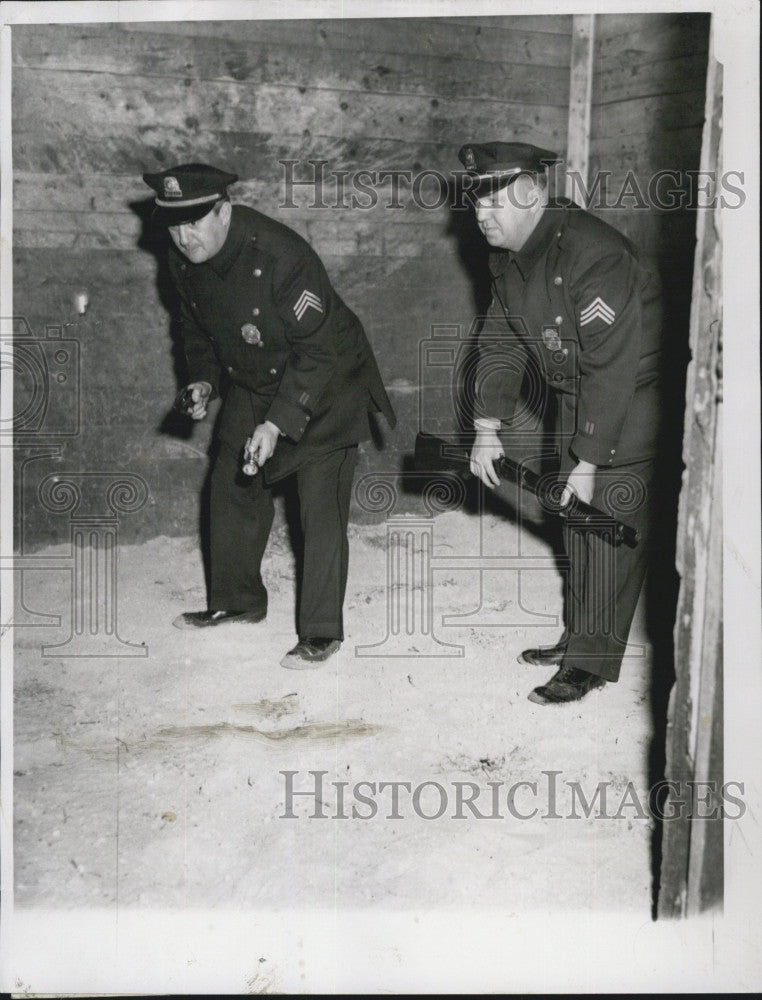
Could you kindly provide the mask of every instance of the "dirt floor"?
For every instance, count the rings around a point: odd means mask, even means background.
[[[67,545],[37,553],[44,571],[25,571],[17,619],[15,669],[15,895],[17,908],[210,909],[482,907],[521,912],[628,912],[648,922],[651,908],[651,821],[625,800],[629,782],[647,805],[647,759],[651,727],[648,697],[650,663],[641,622],[636,620],[621,681],[568,706],[542,707],[527,701],[527,694],[554,671],[518,664],[515,657],[526,646],[554,641],[560,630],[561,582],[548,544],[495,514],[477,517],[455,510],[431,519],[353,527],[345,622],[347,638],[337,658],[316,671],[285,671],[278,660],[294,642],[294,560],[282,511],[271,536],[264,572],[271,599],[267,622],[196,632],[175,630],[170,623],[179,612],[205,607],[204,569],[196,540],[163,538],[117,549],[115,602],[121,646],[85,613],[91,632],[75,657],[50,648],[71,635],[72,566]],[[607,782],[608,818],[585,817],[570,788],[575,781],[589,800],[598,782]],[[485,568],[484,555],[524,560],[525,569]],[[61,625],[19,624],[42,614],[61,615]],[[293,818],[286,818],[286,780],[304,796],[293,797]],[[401,782],[396,806],[386,782]],[[390,561],[398,537],[409,547]],[[313,771],[325,772],[316,798]],[[471,797],[481,818],[463,803]]]

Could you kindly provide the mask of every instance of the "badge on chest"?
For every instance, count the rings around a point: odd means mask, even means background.
[[[263,343],[261,333],[257,326],[251,323],[245,323],[241,329],[241,335],[244,341],[248,344],[263,347]]]
[[[544,325],[542,328],[542,336],[543,342],[547,349],[551,351],[559,351],[562,347],[562,343],[560,337],[560,331],[558,325]]]

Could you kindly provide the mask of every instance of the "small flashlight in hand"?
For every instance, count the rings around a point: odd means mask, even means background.
[[[256,461],[250,453],[249,448],[249,442],[247,441],[244,451],[244,463],[242,467],[243,473],[248,476],[253,476],[257,474],[259,466]]]

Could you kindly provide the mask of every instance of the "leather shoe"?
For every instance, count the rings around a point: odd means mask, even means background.
[[[560,665],[565,654],[566,648],[566,643],[560,642],[552,646],[535,648],[524,650],[518,657],[518,662],[541,666],[553,666]]]
[[[202,628],[215,626],[227,623],[258,623],[265,619],[267,611],[214,611],[208,610],[197,612],[186,612],[177,617],[173,622],[174,626],[181,629]]]
[[[316,637],[301,639],[294,648],[287,653],[281,661],[281,666],[290,669],[315,669],[337,652],[341,645],[340,641],[334,638]]]
[[[537,704],[553,704],[570,702],[579,700],[592,690],[602,687],[606,684],[606,680],[599,676],[577,668],[569,667],[561,667],[548,683],[535,689],[529,694],[528,699]]]

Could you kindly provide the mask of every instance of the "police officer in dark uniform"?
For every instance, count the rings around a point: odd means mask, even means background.
[[[659,435],[661,298],[657,279],[643,265],[633,244],[616,230],[568,200],[548,198],[546,168],[559,160],[555,154],[528,144],[495,142],[461,147],[460,154],[481,231],[493,249],[489,260],[493,298],[480,340],[475,399],[475,436],[470,468],[490,488],[499,484],[492,462],[505,453],[499,435],[503,422],[514,427],[528,415],[521,398],[522,383],[529,386],[529,394],[554,401],[564,503],[572,494],[635,527],[641,536],[637,547],[615,546],[602,535],[566,527],[564,540],[568,561],[565,633],[554,646],[524,651],[519,661],[559,668],[550,681],[531,692],[530,700],[542,704],[574,701],[618,677],[630,627],[645,574],[656,448]]]
[[[280,662],[296,670],[318,666],[336,652],[343,638],[342,611],[348,564],[347,520],[358,442],[370,436],[368,411],[382,412],[392,427],[396,420],[361,322],[335,292],[319,258],[306,241],[289,228],[248,207],[229,203],[227,187],[239,178],[209,165],[193,163],[142,176],[156,193],[155,219],[167,226],[172,240],[168,265],[179,295],[181,332],[190,375],[185,409],[195,420],[205,417],[210,400],[223,393],[211,485],[211,585],[209,610],[182,614],[173,624],[181,628],[204,628],[226,623],[262,621],[267,613],[267,593],[259,570],[274,515],[269,484],[296,472],[304,541],[304,569],[298,618],[299,643]]]

